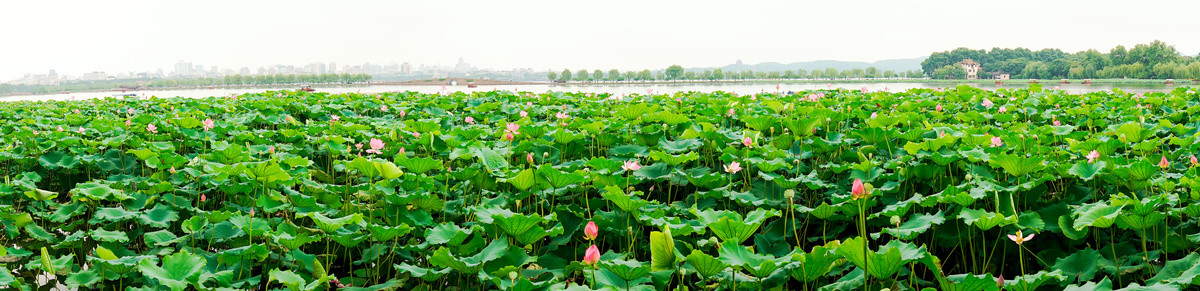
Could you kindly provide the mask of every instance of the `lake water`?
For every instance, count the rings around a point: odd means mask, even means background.
[[[686,83],[662,84],[559,84],[478,86],[476,89],[465,86],[429,86],[379,85],[313,86],[318,92],[341,93],[372,93],[410,91],[425,93],[472,92],[499,90],[536,92],[559,91],[598,93],[626,94],[651,92],[656,94],[694,91],[699,92],[723,91],[743,94],[846,88],[896,92],[916,88],[938,88],[953,87],[947,84],[909,82],[885,83],[787,83],[746,82],[742,83]],[[141,97],[157,96],[161,98],[176,97],[195,98],[283,90],[296,90],[299,85],[274,87],[193,89],[153,90],[87,92],[40,95],[24,95],[0,97],[0,101],[47,100],[72,100],[111,97],[117,94],[136,94]],[[1072,93],[1082,93],[1100,91],[1110,91],[1116,88],[1129,92],[1169,91],[1178,86],[1187,86],[1192,84],[1167,85],[1159,84],[1127,84],[1113,85],[1109,84],[1085,85],[1077,84],[1043,84],[1046,89],[1057,88]],[[972,84],[972,86],[992,90],[999,88],[1016,89],[1029,87],[1024,83],[1009,83],[1004,85],[982,84]]]

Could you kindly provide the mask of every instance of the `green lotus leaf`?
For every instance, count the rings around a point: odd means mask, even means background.
[[[187,289],[190,286],[195,286],[199,284],[199,277],[206,264],[204,258],[197,255],[191,254],[185,250],[169,255],[163,258],[161,266],[156,263],[156,260],[150,259],[145,259],[140,262],[137,267],[142,274],[175,291]]]
[[[709,278],[721,273],[727,268],[726,264],[720,260],[704,253],[698,250],[693,250],[692,253],[687,256],[686,262],[704,278]]]
[[[676,267],[676,259],[674,239],[671,235],[671,229],[667,228],[662,232],[656,231],[650,232],[651,267],[651,271],[672,270]]]

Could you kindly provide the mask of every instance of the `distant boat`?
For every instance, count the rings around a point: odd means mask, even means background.
[[[310,86],[304,86],[298,91],[308,92],[312,92],[317,91],[314,89]]]
[[[477,88],[478,86],[472,82],[471,82],[469,83],[468,83],[467,87],[470,88]]]

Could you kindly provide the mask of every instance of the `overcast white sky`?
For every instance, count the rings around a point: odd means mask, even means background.
[[[0,5],[0,81],[15,79],[27,73],[44,73],[50,69],[73,76],[92,71],[120,72],[164,70],[169,73],[176,60],[234,69],[279,64],[303,65],[313,62],[337,62],[339,66],[365,63],[409,62],[413,64],[452,65],[460,56],[479,68],[588,69],[658,69],[674,64],[690,67],[726,65],[740,59],[748,63],[823,60],[871,61],[922,56],[963,46],[979,49],[996,47],[1059,48],[1071,52],[1093,48],[1105,51],[1119,44],[1129,46],[1161,39],[1189,56],[1199,53],[1200,1],[707,1],[404,1],[195,1],[184,4],[178,1],[4,1]]]

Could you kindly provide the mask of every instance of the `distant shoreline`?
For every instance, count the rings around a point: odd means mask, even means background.
[[[553,87],[584,86],[644,85],[701,84],[731,84],[752,83],[775,84],[833,84],[856,83],[915,83],[952,85],[967,84],[990,85],[998,81],[993,79],[979,79],[973,80],[951,79],[876,78],[868,79],[762,79],[728,80],[620,81],[574,81],[563,83],[544,81],[511,81],[484,79],[454,78],[433,79],[402,81],[378,81],[362,83],[338,84],[284,84],[238,85],[186,86],[162,87],[148,87],[129,90],[113,89],[99,89],[64,92],[47,92],[43,93],[13,92],[0,94],[0,97],[67,94],[79,92],[112,92],[116,94],[128,92],[180,90],[191,90],[239,88],[258,88],[299,89],[309,85],[314,88],[333,87],[408,86],[432,86],[465,87],[472,83],[479,86],[530,85],[545,85]],[[1095,85],[1166,85],[1164,79],[1066,79],[1067,84],[1080,84],[1086,80]],[[1000,81],[1005,85],[1032,84],[1031,80],[1043,85],[1060,85],[1064,80],[1038,79],[1012,79]],[[1200,84],[1200,80],[1179,79],[1174,81],[1174,85],[1180,86]]]

